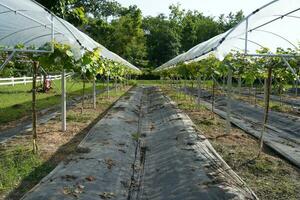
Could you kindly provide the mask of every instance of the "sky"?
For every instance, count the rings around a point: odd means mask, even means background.
[[[221,14],[227,14],[230,12],[236,12],[243,9],[245,15],[247,15],[258,8],[270,2],[272,0],[116,0],[124,6],[137,5],[142,11],[144,16],[150,15],[155,16],[161,13],[168,15],[169,13],[168,7],[172,4],[177,4],[177,3],[181,4],[181,7],[185,9],[198,10],[206,15],[213,16],[218,16]]]

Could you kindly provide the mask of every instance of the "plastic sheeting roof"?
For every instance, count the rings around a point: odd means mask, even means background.
[[[243,52],[250,55],[256,54],[257,50],[263,47],[268,48],[274,53],[278,47],[285,49],[289,48],[298,52],[299,51],[300,33],[300,0],[274,0],[269,3],[256,10],[244,19],[240,24],[226,32],[216,36],[207,41],[199,44],[185,53],[180,55],[157,68],[156,71],[168,68],[173,66],[180,62],[197,61],[206,58],[209,54],[214,54],[218,59],[222,60],[226,55],[234,50]]]
[[[103,46],[95,41],[87,35],[76,28],[68,22],[54,15],[34,1],[30,0],[0,0],[0,48],[3,48],[7,50],[14,50],[16,45],[23,44],[26,49],[34,46],[37,50],[53,40],[52,39],[54,36],[55,41],[64,44],[71,45],[76,57],[79,58],[84,50],[88,50],[91,51],[96,48],[100,48],[102,57],[108,59],[121,63],[135,70],[140,70],[119,56],[108,50]],[[52,21],[53,23],[53,29],[52,26]]]

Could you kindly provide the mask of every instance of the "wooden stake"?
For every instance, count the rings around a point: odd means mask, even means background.
[[[95,104],[97,103],[96,100],[96,81],[94,77],[93,82],[93,107],[95,110],[97,105]]]
[[[238,80],[238,95],[241,95],[241,91],[242,83],[241,75],[239,75]]]
[[[254,92],[254,105],[256,108],[257,104],[257,88],[255,85]]]
[[[197,97],[197,103],[200,109],[200,105],[201,91],[201,79],[200,75],[197,79],[198,85],[197,83],[198,86],[197,95],[198,99]]]
[[[85,80],[83,80],[82,94],[82,106],[81,115],[83,113],[84,107],[85,93]]]
[[[109,100],[109,91],[110,93],[109,84],[109,74],[107,77],[107,97]]]
[[[36,154],[37,154],[38,150],[37,139],[37,120],[36,103],[36,94],[37,90],[36,86],[37,78],[37,73],[39,66],[39,62],[35,61],[33,63],[33,70],[32,93],[32,125],[33,143],[33,153]]]
[[[214,109],[215,95],[215,82],[213,78],[212,92],[212,110],[211,110],[213,118],[214,118]]]
[[[259,151],[258,156],[259,157],[261,153],[262,152],[264,139],[263,139],[265,131],[266,131],[266,125],[268,121],[269,113],[269,104],[270,100],[271,84],[272,72],[272,68],[271,65],[268,69],[268,76],[266,80],[265,81],[265,108],[264,112],[263,127],[263,131],[261,132],[260,141],[260,147]]]
[[[227,110],[226,123],[227,121],[226,126],[226,133],[229,134],[231,129],[231,115],[230,117],[231,113],[231,100],[232,84],[232,70],[230,66],[228,70],[227,88]]]
[[[116,94],[118,89],[117,86],[117,78],[115,78],[115,84],[114,82],[115,88],[115,92]]]

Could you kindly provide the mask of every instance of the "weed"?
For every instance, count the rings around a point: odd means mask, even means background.
[[[132,134],[132,139],[136,141],[138,141],[140,138],[140,134],[139,133],[136,133]]]

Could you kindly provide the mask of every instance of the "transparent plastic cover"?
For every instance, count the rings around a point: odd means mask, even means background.
[[[79,30],[68,22],[54,15],[38,4],[34,1],[28,0],[0,0],[0,50],[7,50],[11,51],[15,50],[17,45],[23,45],[24,50],[31,49],[39,50],[43,47],[43,50],[52,50],[50,49],[45,49],[45,44],[50,43],[53,39],[57,42],[70,45],[72,48],[76,58],[80,58],[85,50],[91,51],[96,48],[100,48],[102,57],[125,65],[133,69],[138,70],[137,68],[119,56],[108,50],[103,46],[95,41],[87,35]]]
[[[295,52],[299,52],[300,31],[300,0],[274,0],[251,13],[239,24],[235,27],[224,33],[216,36],[207,41],[199,44],[180,56],[172,59],[157,69],[161,70],[170,67],[180,62],[197,61],[207,57],[210,54],[214,54],[218,59],[222,60],[229,53],[233,51],[238,51],[251,55],[255,55],[260,48],[268,48],[272,54],[276,54],[277,48],[288,49],[294,50]]]

